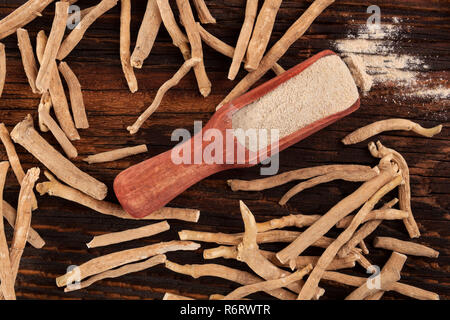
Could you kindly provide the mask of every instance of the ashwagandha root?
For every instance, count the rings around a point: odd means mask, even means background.
[[[392,154],[393,160],[399,167],[403,177],[403,182],[399,189],[399,206],[401,210],[408,212],[408,217],[402,220],[407,230],[410,237],[412,238],[416,238],[420,236],[420,231],[412,213],[411,202],[410,177],[408,164],[401,154],[394,150],[385,147],[378,141],[376,145],[373,142],[369,143],[369,150],[374,157],[381,158],[389,154]]]
[[[52,107],[52,103],[50,94],[51,93],[47,92],[41,96],[40,102],[38,108],[38,118],[39,128],[41,132],[47,132],[49,131],[48,127],[44,124],[42,119],[41,118],[40,114],[43,113],[49,116],[50,116],[50,111]]]
[[[77,149],[73,145],[62,130],[58,125],[54,119],[50,115],[45,108],[44,110],[39,110],[39,118],[42,124],[46,126],[51,132],[58,142],[66,154],[68,158],[76,158],[78,155]]]
[[[423,245],[408,241],[404,241],[397,239],[389,237],[375,237],[373,244],[375,248],[381,248],[394,251],[408,255],[421,256],[433,258],[437,258],[439,256],[439,252],[433,249]]]
[[[30,227],[28,234],[27,240],[29,244],[35,248],[39,249],[45,246],[45,242],[37,232],[37,231]],[[3,215],[12,228],[14,228],[17,214],[16,211],[10,204],[3,200]]]
[[[109,162],[125,158],[126,157],[143,153],[148,151],[147,146],[144,144],[139,146],[123,148],[110,151],[104,152],[94,155],[89,156],[82,161],[89,162],[89,164]]]
[[[259,233],[276,229],[282,229],[288,227],[295,227],[300,228],[311,225],[319,219],[320,219],[321,215],[306,215],[298,214],[296,215],[291,215],[285,216],[281,218],[274,219],[264,222],[257,223],[258,234]]]
[[[262,254],[257,243],[257,230],[255,218],[246,205],[240,200],[240,206],[245,228],[245,232],[241,242],[238,246],[238,251],[237,260],[244,262],[258,275],[266,280],[272,280],[290,275],[290,273],[279,268],[273,264],[266,258]],[[291,290],[297,293],[302,289],[303,281],[298,281],[286,286]],[[314,296],[318,299],[323,294],[323,290],[317,289]]]
[[[103,0],[85,15],[80,22],[64,40],[60,47],[56,57],[59,60],[64,60],[76,46],[80,42],[88,28],[101,16],[106,12],[112,8],[117,5],[118,0]]]
[[[247,61],[245,65],[245,69],[250,72],[257,69],[263,56],[265,52],[271,36],[276,16],[282,1],[283,0],[265,0],[263,5],[259,13],[256,21],[251,39],[248,46],[247,53]]]
[[[202,24],[207,24],[212,23],[212,24],[216,23],[216,19],[213,17],[208,8],[204,0],[194,0],[193,2],[197,12],[199,19]]]
[[[279,202],[280,205],[284,205],[295,195],[301,192],[306,189],[311,188],[320,184],[330,182],[336,180],[341,180],[355,182],[364,182],[369,180],[373,178],[380,173],[379,172],[378,168],[370,169],[365,168],[360,170],[347,170],[331,172],[321,176],[314,177],[309,180],[302,182],[298,184],[292,188],[283,196]]]
[[[338,253],[338,256],[343,257],[347,256],[350,251],[354,248],[369,235],[382,223],[382,220],[374,220],[366,222],[360,229],[358,229],[355,233],[351,239],[342,247]],[[394,198],[394,199],[387,203],[383,205],[382,210],[387,210],[391,208],[398,202],[398,198]],[[370,213],[366,216],[368,217],[372,214]],[[354,215],[351,221],[353,221]],[[349,227],[347,225],[345,228]]]
[[[117,217],[123,219],[137,219],[124,211],[120,205],[111,202],[101,201],[89,196],[84,193],[69,186],[63,184],[53,177],[49,172],[45,171],[44,174],[49,181],[36,184],[36,190],[42,195],[47,194],[65,199],[82,205],[100,213]],[[174,208],[164,207],[142,219],[143,220],[165,220],[174,219],[192,222],[198,222],[200,214],[199,210],[192,209]]]
[[[154,100],[150,106],[139,116],[135,123],[127,128],[131,135],[137,133],[140,128],[145,121],[152,115],[159,106],[164,96],[170,88],[176,86],[187,73],[196,65],[201,61],[197,58],[193,58],[185,61],[184,63],[171,79],[167,81],[159,88]]]
[[[166,292],[163,297],[162,300],[172,300],[176,301],[185,300],[196,300],[190,297],[180,295],[168,292]]]
[[[124,231],[111,233],[98,236],[95,236],[87,245],[88,248],[92,248],[110,245],[120,243],[152,236],[161,233],[170,229],[170,227],[166,220],[161,222],[157,223],[138,228],[128,230]]]
[[[123,72],[127,82],[130,92],[135,93],[138,89],[138,85],[134,70],[131,64],[130,55],[130,41],[131,7],[131,0],[121,0],[120,30],[120,58]]]
[[[373,264],[364,256],[365,255],[359,254],[357,259],[356,262],[367,271],[368,270],[370,270],[370,268]]]
[[[3,43],[0,43],[0,98],[2,95],[6,78],[6,58],[5,47]]]
[[[80,138],[71,116],[68,103],[58,69],[56,62],[57,61],[53,61],[53,65],[51,69],[52,76],[50,84],[49,91],[51,98],[51,102],[54,109],[55,114],[58,121],[62,130],[64,131],[68,138],[72,141],[81,139]],[[43,47],[45,51],[45,49],[47,42],[47,38],[44,31],[41,30],[37,36],[37,42],[41,48],[37,52],[38,61],[42,63],[43,59],[43,55],[44,51],[42,49]]]
[[[233,191],[260,191],[276,187],[297,180],[305,180],[339,171],[366,171],[368,172],[372,170],[369,166],[353,165],[327,165],[321,166],[307,168],[303,168],[282,173],[271,177],[247,181],[245,180],[233,179],[226,181]]]
[[[228,75],[228,79],[234,80],[239,70],[247,49],[253,29],[258,7],[258,0],[247,0],[246,5],[244,22],[243,23],[232,59],[232,63],[230,67]]]
[[[0,123],[0,139],[3,144],[4,145],[9,162],[19,184],[21,184],[24,177],[25,177],[25,173],[23,169],[18,156],[16,150],[12,141],[9,133],[4,123]],[[32,198],[32,210],[36,210],[38,206],[36,198],[33,193]]]
[[[367,246],[364,240],[362,240],[359,242],[359,246],[361,249],[363,254],[368,255],[369,253],[368,247]]]
[[[424,128],[418,124],[412,121],[405,119],[389,119],[385,120],[378,121],[358,129],[345,137],[342,141],[345,145],[354,144],[361,142],[374,136],[386,131],[412,131],[422,136],[427,137],[432,137],[435,135],[440,133],[442,129],[442,125],[437,126],[429,129]]]
[[[93,276],[86,280],[79,283],[69,284],[64,290],[64,292],[71,292],[77,290],[83,289],[101,280],[105,279],[116,278],[128,274],[137,272],[148,269],[152,267],[166,262],[166,255],[162,254],[150,258],[142,262],[130,264],[124,266],[116,269],[106,271]]]
[[[395,188],[400,184],[402,180],[401,175],[398,174],[393,177],[391,181],[386,184],[373,194],[358,212],[349,227],[343,231],[331,245],[324,252],[305,283],[298,297],[299,300],[308,300],[312,299],[318,284],[319,284],[321,278],[327,267],[336,256],[341,247],[350,239],[363,220],[365,216],[369,213],[382,197]],[[390,163],[382,165],[382,171],[387,171],[386,166],[393,168]]]
[[[415,299],[424,300],[439,300],[439,296],[436,293],[425,290],[407,284],[396,282],[391,285],[390,290]],[[323,280],[331,281],[350,286],[358,287],[367,283],[367,279],[362,277],[353,276],[331,271],[326,271],[323,275]]]
[[[152,49],[155,40],[161,25],[162,20],[156,0],[148,0],[146,9],[138,34],[135,47],[133,52],[131,56],[131,65],[135,68],[141,69],[145,60],[149,55]]]
[[[219,246],[219,247],[208,249],[203,250],[203,258],[207,260],[220,258],[237,260],[238,251],[236,246]],[[351,268],[355,266],[355,262],[359,256],[355,254],[353,255],[342,259],[340,258],[335,258],[330,264],[327,268],[327,270],[337,270],[342,269]],[[318,256],[298,256],[295,261],[296,265],[296,269],[302,268],[309,264],[315,265],[320,257]],[[260,250],[263,256],[270,260],[274,265],[281,267],[289,267],[288,265],[284,265],[280,263],[276,258],[276,253],[264,250]]]
[[[339,202],[334,206],[324,215],[304,232],[300,236],[284,249],[277,253],[277,257],[281,263],[286,263],[299,255],[314,242],[326,233],[340,220],[361,206],[384,185],[390,181],[394,177],[396,170],[389,164],[386,169],[382,170],[379,175],[366,182],[351,194]]]
[[[59,70],[63,76],[67,85],[69,89],[69,92],[73,116],[76,128],[85,129],[89,128],[89,125],[86,113],[84,101],[80,83],[74,72],[71,69],[66,62],[61,62],[59,65]]]
[[[183,230],[178,233],[181,240],[188,240],[221,244],[226,245],[238,245],[242,241],[244,234],[242,233],[232,234],[207,232],[188,230]],[[256,238],[257,244],[268,243],[291,242],[301,235],[301,232],[282,230],[272,230],[256,234]],[[334,239],[322,236],[311,245],[316,247],[325,248],[334,241]]]
[[[41,16],[41,11],[43,11],[48,5],[55,0],[29,0],[0,21],[0,40],[16,32],[17,29],[24,26],[35,19],[36,17]]]
[[[188,275],[196,279],[202,277],[207,276],[216,277],[238,283],[242,285],[247,285],[262,282],[261,278],[248,272],[235,269],[217,264],[203,264],[181,265],[170,261],[166,261],[165,265],[167,269],[177,273]],[[274,289],[266,292],[276,298],[286,300],[291,300],[295,299],[295,295],[287,290],[281,289]]]
[[[328,265],[327,270],[335,270],[351,268],[355,267],[355,262],[360,255],[354,254],[345,258],[336,258]],[[300,269],[310,264],[310,265],[315,266],[320,258],[319,256],[298,256],[295,260],[295,269]],[[275,265],[281,267],[289,268],[290,266],[287,264],[281,264],[276,258],[276,253],[268,251],[261,250],[261,253]]]
[[[201,37],[204,42],[213,49],[222,54],[230,58],[234,57],[235,48],[227,44],[221,40],[214,36],[203,28],[198,22],[197,27],[199,31]],[[279,65],[280,64],[275,63],[272,69],[277,76],[285,72],[284,68]],[[244,59],[245,62],[245,56]]]
[[[292,274],[282,278],[265,281],[260,282],[255,284],[247,285],[236,289],[224,297],[223,300],[238,300],[254,293],[261,291],[266,291],[280,288],[285,287],[295,282],[300,280],[312,270],[312,265],[307,265],[306,267],[293,273]]]
[[[254,84],[265,75],[265,74],[286,52],[293,43],[302,36],[314,21],[322,12],[324,10],[334,2],[334,0],[315,0],[305,12],[301,16],[272,47],[262,59],[257,69],[244,77],[219,105],[217,109],[243,94]]]
[[[36,81],[38,73],[37,65],[35,59],[34,54],[29,35],[27,30],[21,28],[17,30],[18,46],[21,54],[22,62],[27,79],[33,93],[37,94],[39,91],[36,86]]]
[[[67,2],[57,1],[55,7],[55,15],[52,26],[43,55],[40,67],[36,80],[36,86],[39,92],[42,94],[50,89],[50,83],[52,79],[53,75],[52,69],[54,68],[56,56],[61,44],[63,38],[67,23],[69,3]]]
[[[362,300],[375,294],[381,291],[389,291],[393,284],[400,280],[400,273],[407,258],[405,255],[396,252],[392,252],[391,256],[382,269],[379,275],[379,279],[380,285],[378,288],[375,286],[369,287],[366,283],[362,285],[355,290],[349,295],[347,296],[345,300]]]
[[[21,145],[60,179],[69,185],[99,200],[105,199],[107,192],[107,186],[79,169],[71,162],[57,151],[43,138],[39,134],[33,127],[33,120],[29,114],[23,121],[16,125],[11,134],[13,141]]]
[[[22,182],[19,196],[18,205],[13,237],[10,250],[11,271],[13,282],[15,281],[19,268],[21,258],[26,244],[31,222],[31,208],[32,204],[31,197],[32,192],[35,183],[39,177],[40,172],[40,168],[30,168],[27,172]]]
[[[80,281],[90,276],[101,273],[119,266],[146,259],[153,256],[175,251],[189,251],[196,250],[201,246],[198,244],[193,242],[177,241],[172,241],[168,242],[163,242],[138,248],[130,249],[116,252],[92,259],[73,269],[64,275],[57,278],[56,283],[58,287],[67,286],[73,282]]]
[[[206,73],[203,57],[202,43],[192,11],[190,4],[188,0],[176,0],[176,1],[180,14],[181,21],[182,21],[186,31],[189,42],[191,46],[191,57],[201,60],[193,66],[195,75],[197,80],[199,90],[202,96],[206,97],[210,94],[211,90],[211,83]]]
[[[183,56],[184,60],[189,60],[191,57],[191,52],[188,39],[183,33],[179,27],[176,21],[168,0],[156,0],[161,15],[162,21],[170,36],[174,45],[178,47]]]
[[[16,298],[14,287],[14,283],[12,275],[11,261],[10,259],[8,245],[4,230],[4,225],[3,218],[4,217],[0,216],[0,282],[0,292],[6,300],[15,300]],[[9,161],[2,161],[0,164],[0,213],[4,212],[3,205],[3,192],[5,184],[7,172],[9,168]]]

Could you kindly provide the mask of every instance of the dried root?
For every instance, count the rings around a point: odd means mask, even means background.
[[[311,226],[289,245],[278,253],[277,252],[277,257],[281,263],[286,263],[298,256],[313,243],[327,232],[340,220],[362,205],[384,185],[392,179],[396,173],[396,171],[389,163],[376,177],[366,182],[350,195],[342,200],[332,208],[315,223]]]
[[[191,7],[188,0],[177,0],[177,5],[180,13],[180,17],[186,30],[187,36],[191,46],[191,57],[199,60],[199,62],[193,66],[199,89],[202,96],[206,97],[210,94],[211,90],[211,83],[207,76],[204,64],[203,57],[202,43],[192,11]]]
[[[58,177],[66,183],[95,198],[101,200],[105,198],[107,193],[107,186],[79,169],[71,162],[54,149],[47,141],[40,136],[33,126],[33,120],[29,114],[23,121],[16,125],[11,134],[11,138],[17,143],[21,145]]]
[[[6,58],[5,47],[3,43],[0,43],[0,98],[2,95],[6,78]]]
[[[27,172],[22,182],[19,196],[16,221],[15,222],[13,238],[11,245],[10,252],[11,269],[13,282],[15,281],[19,268],[21,258],[26,244],[31,222],[32,192],[35,182],[39,179],[40,169],[38,168],[30,168]]]
[[[408,217],[402,220],[411,238],[416,238],[420,236],[420,232],[418,228],[417,224],[414,218],[411,207],[411,199],[410,180],[408,164],[401,154],[394,150],[385,147],[378,141],[376,145],[372,142],[369,145],[369,149],[373,156],[376,157],[381,158],[389,154],[392,154],[393,160],[399,167],[403,177],[403,182],[399,189],[399,206],[401,210],[408,212]]]
[[[0,21],[0,40],[16,32],[16,30],[24,26],[35,19],[36,17],[41,16],[41,12],[54,0],[29,0],[6,17]]]
[[[385,168],[383,164],[382,171],[394,171],[394,177],[392,177],[390,181],[373,194],[358,212],[349,227],[342,232],[338,237],[325,251],[322,255],[317,264],[305,283],[298,297],[299,300],[307,300],[312,299],[318,284],[327,267],[335,257],[341,247],[350,239],[365,217],[379,201],[382,197],[395,188],[401,183],[402,179],[400,175],[395,176],[395,172],[390,164],[386,164],[390,168]]]
[[[5,235],[4,228],[3,218],[4,217],[0,216],[0,282],[0,292],[6,300],[16,300],[12,270],[11,262],[10,257],[7,240]],[[9,164],[8,161],[0,162],[0,212],[4,212],[3,205],[3,193],[7,172],[9,168]]]
[[[3,200],[3,215],[12,228],[16,227],[15,226],[16,219],[17,213],[16,211],[10,204]],[[44,247],[45,243],[45,242],[42,238],[37,232],[37,231],[30,227],[28,234],[27,240],[30,245],[37,249]]]
[[[163,254],[161,254],[148,259],[143,262],[125,265],[125,266],[116,269],[105,271],[93,276],[86,280],[80,283],[70,284],[64,289],[64,292],[71,292],[77,290],[83,289],[99,281],[104,279],[115,278],[128,274],[137,272],[148,269],[152,267],[166,262],[166,256]]]
[[[353,132],[345,137],[342,141],[345,145],[355,144],[361,142],[381,133],[387,131],[412,131],[416,133],[425,137],[432,137],[435,135],[440,133],[442,129],[442,125],[437,126],[429,129],[424,128],[418,124],[409,120],[403,119],[388,119],[386,120],[378,121],[363,127]]]
[[[422,300],[439,300],[439,296],[436,293],[425,290],[409,285],[398,282],[396,282],[391,286],[390,290],[394,291],[401,294],[415,299]],[[341,273],[329,271],[326,271],[323,276],[323,280],[331,281],[351,286],[358,287],[367,283],[367,279],[362,277],[352,276]]]
[[[373,170],[369,166],[353,165],[327,165],[323,166],[320,166],[308,168],[304,168],[286,172],[266,178],[247,181],[235,179],[226,181],[233,191],[260,191],[276,187],[297,180],[305,180],[339,171],[353,172],[354,171],[363,171],[370,172]]]
[[[86,113],[84,101],[80,83],[74,72],[70,68],[67,63],[61,62],[59,65],[59,70],[63,76],[68,86],[73,116],[75,123],[76,128],[85,129],[89,128],[89,125]]]
[[[146,144],[137,146],[124,148],[101,153],[94,155],[89,156],[82,161],[90,163],[88,164],[101,163],[108,162],[118,160],[130,156],[146,152],[148,151]]]
[[[29,83],[33,93],[37,94],[40,91],[37,89],[36,82],[38,71],[37,66],[32,47],[28,32],[27,30],[21,28],[17,30],[18,46],[21,54],[23,67]]]
[[[56,63],[55,59],[63,38],[67,23],[69,2],[58,1],[55,6],[55,16],[49,37],[41,60],[40,67],[36,80],[36,86],[39,92],[42,94],[49,90],[51,81],[53,77],[53,70],[55,67]]]
[[[408,255],[421,256],[433,258],[437,258],[439,256],[439,252],[433,249],[423,245],[407,241],[404,241],[397,239],[389,237],[375,237],[373,244],[375,248],[382,248],[388,250],[394,251]]]
[[[363,300],[368,297],[372,296],[382,291],[389,291],[393,284],[400,280],[400,273],[407,258],[405,255],[395,252],[393,252],[391,256],[387,262],[383,267],[379,276],[380,283],[380,287],[378,288],[375,286],[371,288],[365,283],[359,287],[346,297],[346,300]]]
[[[239,70],[247,49],[253,29],[258,7],[258,0],[247,0],[245,12],[245,17],[238,40],[234,52],[231,66],[228,75],[228,79],[234,80]]]
[[[224,279],[244,285],[254,284],[261,282],[262,279],[250,273],[243,271],[216,264],[180,265],[170,261],[165,262],[166,268],[174,272],[191,276],[191,277],[196,278],[207,276],[215,277]],[[287,300],[291,300],[295,299],[295,295],[288,291],[283,289],[277,289],[268,291],[267,293],[277,298]]]
[[[313,178],[304,182],[298,184],[287,192],[281,199],[279,202],[280,205],[284,205],[295,195],[301,192],[306,189],[311,188],[320,184],[325,183],[336,180],[340,180],[356,182],[364,182],[369,180],[373,178],[379,174],[378,168],[372,169],[365,168],[360,170],[347,170],[331,172],[327,174]]]
[[[111,245],[152,236],[168,230],[170,229],[169,224],[165,221],[142,227],[119,232],[110,233],[94,237],[87,245],[88,248],[92,248]]]
[[[207,24],[212,23],[212,24],[216,23],[216,19],[213,17],[208,8],[204,0],[193,0],[195,8],[196,6],[197,13],[201,23],[203,24]]]
[[[53,177],[49,172],[45,171],[44,174],[49,181],[37,184],[36,189],[41,195],[48,194],[51,196],[56,196],[82,205],[100,213],[117,217],[123,219],[136,219],[123,210],[121,206],[114,203],[98,200],[83,193],[69,186],[63,184]],[[197,210],[191,209],[173,208],[165,207],[145,217],[144,220],[163,220],[174,219],[192,222],[197,222],[199,218],[200,212]]]
[[[138,85],[136,77],[133,68],[131,64],[130,55],[130,34],[131,12],[131,0],[121,0],[120,30],[120,56],[122,67],[123,72],[125,76],[128,86],[131,92],[134,93],[138,90]]]
[[[290,284],[300,280],[312,270],[312,265],[307,265],[306,267],[291,274],[285,277],[277,279],[265,281],[258,283],[241,287],[235,290],[223,297],[223,300],[238,300],[250,295],[259,291],[265,291],[272,290],[288,286]]]
[[[21,184],[25,176],[25,173],[23,169],[17,154],[16,150],[12,141],[9,133],[6,127],[3,123],[0,123],[0,139],[4,145],[9,162],[19,184]],[[38,207],[36,198],[33,193],[32,198],[32,210],[34,210]]]
[[[250,72],[255,71],[258,67],[268,45],[274,24],[277,13],[281,4],[282,0],[265,0],[263,5],[259,13],[257,18],[252,36],[248,46],[247,55],[247,61],[245,67],[246,70]]]
[[[142,68],[144,61],[149,55],[152,49],[153,45],[161,24],[162,20],[156,0],[148,0],[146,9],[144,17],[140,27],[137,39],[135,48],[131,56],[131,65],[135,68]]]
[[[234,57],[235,50],[236,49],[222,41],[214,36],[203,28],[198,22],[197,27],[199,31],[201,37],[204,42],[213,49],[222,54],[230,58]],[[272,69],[276,75],[279,75],[285,72],[285,71],[279,64],[275,63]]]
[[[65,59],[76,46],[80,42],[88,28],[101,16],[116,5],[117,5],[118,0],[103,0],[85,15],[77,26],[65,39],[61,45],[57,54],[57,59],[61,61]]]
[[[170,242],[163,242],[138,248],[130,249],[112,253],[91,260],[76,267],[64,275],[57,278],[56,283],[58,287],[67,286],[75,282],[80,281],[90,276],[104,272],[119,266],[146,259],[153,256],[175,251],[183,250],[184,251],[196,250],[201,246],[193,242],[175,241]]]
[[[186,61],[175,74],[172,78],[167,81],[159,88],[155,98],[151,105],[145,110],[141,116],[139,116],[135,123],[131,126],[127,127],[127,129],[131,134],[135,134],[139,130],[142,125],[155,111],[159,106],[162,100],[162,99],[169,89],[177,85],[186,74],[196,65],[201,61],[197,58],[193,58]]]
[[[245,76],[238,84],[219,105],[217,109],[243,94],[254,84],[265,75],[265,74],[286,52],[293,43],[302,36],[314,21],[323,11],[335,1],[333,0],[315,0],[310,6],[302,15],[273,46],[262,59],[257,69]]]

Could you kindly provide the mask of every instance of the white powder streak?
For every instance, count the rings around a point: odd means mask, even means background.
[[[279,86],[256,101],[241,109],[234,114],[232,118],[233,129],[241,129],[245,131],[249,129],[256,129],[279,130],[280,139],[287,136],[312,123],[331,115],[345,110],[352,106],[359,97],[357,88],[350,72],[345,63],[336,55],[330,55],[320,59],[299,74]],[[238,142],[255,152],[268,145],[260,142],[259,146],[249,145],[244,135],[237,135]]]

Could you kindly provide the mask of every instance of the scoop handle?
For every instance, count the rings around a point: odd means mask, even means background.
[[[148,215],[162,207],[191,186],[209,176],[220,171],[234,167],[233,165],[217,164],[208,164],[203,162],[200,164],[178,164],[172,160],[172,150],[165,152],[129,168],[122,172],[115,178],[114,185],[114,190],[118,199],[125,211],[137,218],[141,218]],[[194,150],[191,155],[192,162],[194,162]],[[191,140],[186,143],[192,143]]]

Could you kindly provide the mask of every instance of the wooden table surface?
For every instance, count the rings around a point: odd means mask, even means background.
[[[214,277],[195,279],[169,271],[160,266],[116,279],[101,281],[86,289],[66,294],[55,285],[55,278],[65,273],[68,266],[77,265],[104,254],[120,250],[178,238],[177,232],[184,229],[232,233],[244,230],[237,200],[243,199],[260,222],[291,213],[322,214],[358,187],[357,183],[337,182],[321,185],[296,196],[284,207],[277,205],[278,200],[293,184],[261,192],[231,192],[225,181],[230,178],[251,179],[259,177],[259,167],[219,173],[195,185],[171,202],[171,206],[201,209],[201,218],[197,224],[170,220],[171,230],[150,238],[97,249],[87,249],[85,244],[95,235],[146,225],[141,221],[126,221],[100,214],[71,202],[47,196],[39,197],[39,208],[33,215],[32,225],[46,241],[46,246],[40,250],[27,246],[22,259],[16,285],[17,297],[23,299],[161,299],[165,291],[183,294],[200,299],[214,293],[226,294],[238,285]],[[82,84],[90,126],[88,130],[80,130],[81,140],[74,143],[80,155],[75,161],[78,167],[107,184],[109,188],[107,200],[116,201],[112,188],[113,179],[123,169],[171,148],[170,135],[175,128],[186,128],[192,131],[195,120],[207,121],[213,114],[215,107],[237,82],[228,81],[226,76],[231,61],[204,45],[205,65],[212,84],[212,94],[205,99],[199,95],[192,72],[165,96],[160,107],[137,135],[131,137],[126,129],[151,102],[157,90],[182,65],[182,58],[163,27],[143,69],[136,71],[140,89],[134,94],[129,93],[121,69],[119,55],[119,8],[116,7],[95,22],[78,46],[67,59]],[[320,132],[280,153],[280,171],[334,163],[374,165],[378,162],[370,156],[365,143],[344,147],[339,140],[356,128],[374,121],[393,117],[408,118],[428,127],[444,123],[443,132],[430,140],[408,132],[389,132],[375,138],[402,153],[410,165],[413,210],[423,236],[417,241],[440,251],[439,259],[409,257],[402,272],[402,281],[440,294],[442,299],[450,298],[449,216],[450,132],[448,128],[449,99],[397,97],[403,88],[391,82],[376,85],[368,96],[362,97],[360,110]],[[304,36],[293,45],[279,63],[287,69],[322,50],[332,48],[333,40],[345,38],[348,31],[364,23],[368,16],[366,9],[371,3],[381,6],[382,23],[392,23],[393,16],[401,19],[400,27],[406,30],[396,44],[400,51],[419,57],[430,67],[416,70],[433,85],[449,86],[450,52],[449,39],[450,31],[448,2],[435,0],[365,1],[338,1],[322,14]],[[0,119],[10,130],[30,112],[36,120],[39,96],[32,94],[22,67],[16,37],[12,35],[2,41],[7,47],[7,79],[3,95],[0,100]],[[235,44],[244,15],[245,0],[210,0],[206,3],[217,20],[217,25],[206,25],[207,30],[229,44]],[[144,143],[148,145],[149,153],[110,163],[89,165],[80,160],[85,156],[104,151]],[[271,40],[272,45],[300,15],[312,1],[283,1]],[[168,259],[182,264],[203,263],[202,250],[215,245],[202,244],[202,249],[193,252],[168,253]],[[53,4],[40,17],[27,26],[33,40],[40,29],[50,32],[53,15]],[[401,222],[385,222],[374,234],[408,239]],[[322,283],[326,290],[325,299],[342,299],[353,289],[331,283]],[[134,42],[144,11],[146,1],[133,1],[132,38]],[[20,188],[10,171],[5,192],[5,199],[15,206]],[[383,266],[391,252],[371,247],[372,235],[368,241],[370,262]],[[42,166],[21,147],[16,146],[24,168]],[[24,1],[2,1],[0,16],[5,16]],[[247,266],[235,261],[218,260],[213,262],[247,270]],[[368,276],[359,265],[346,273]],[[397,293],[385,294],[385,299],[405,299]],[[284,245],[264,245],[264,249],[279,250]],[[56,141],[48,132],[44,137],[56,147]],[[81,8],[89,7],[89,1],[79,0]],[[0,146],[0,159],[6,160],[5,150]],[[307,253],[318,255],[322,251],[308,250]],[[11,229],[7,226],[7,237],[12,238]],[[255,297],[268,298],[263,293]],[[239,78],[246,74],[241,70]],[[268,73],[265,80],[274,75]]]

